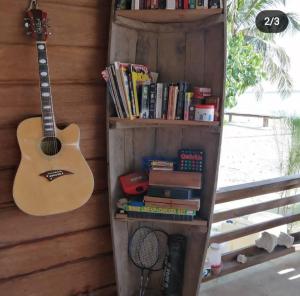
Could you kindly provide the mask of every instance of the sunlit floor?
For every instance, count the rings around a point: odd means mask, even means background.
[[[258,265],[206,283],[201,285],[201,291],[199,296],[300,296],[300,251],[296,252],[296,253]]]

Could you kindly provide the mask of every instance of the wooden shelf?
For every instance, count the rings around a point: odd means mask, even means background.
[[[129,120],[131,119],[125,119],[114,117],[110,117],[112,118],[109,118],[110,127],[113,128],[129,128],[150,127],[169,126],[180,127],[189,126],[193,126],[202,127],[200,126],[211,128],[215,131],[219,131],[220,129],[220,122],[216,121],[212,122],[204,121],[196,121],[174,120],[152,119],[138,119],[140,118]]]
[[[223,265],[222,272],[218,275],[212,275],[202,279],[203,283],[231,273],[242,270],[255,265],[272,260],[273,259],[281,257],[295,252],[295,247],[287,249],[288,248],[278,246],[271,254],[266,251],[253,246],[242,250],[230,253],[222,257]],[[238,254],[242,254],[246,255],[248,259],[247,263],[243,264],[236,262],[236,258]]]
[[[187,10],[179,9],[172,10],[162,9],[154,9],[150,10],[116,10],[116,17],[123,17],[147,23],[181,23],[192,22],[202,20],[209,17],[213,15],[222,14],[223,9],[185,9]]]
[[[206,233],[208,229],[208,224],[206,220],[196,219],[195,219],[192,221],[183,221],[171,220],[155,219],[135,218],[129,218],[122,214],[121,218],[117,216],[113,219],[115,219],[115,221],[128,222],[128,221],[147,222],[166,223],[177,224],[193,226],[195,226],[199,227],[199,231],[203,233]]]

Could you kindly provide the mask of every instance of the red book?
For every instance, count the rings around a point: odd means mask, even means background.
[[[182,0],[184,1],[183,6],[184,9],[189,9],[189,0]]]

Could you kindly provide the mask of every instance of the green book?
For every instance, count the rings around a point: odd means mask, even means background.
[[[195,216],[197,211],[185,209],[169,208],[165,208],[145,206],[135,206],[127,205],[125,208],[126,211],[133,212],[138,212],[147,213],[160,214],[179,215],[184,215]]]
[[[189,8],[191,9],[195,9],[196,7],[196,0],[189,0]]]

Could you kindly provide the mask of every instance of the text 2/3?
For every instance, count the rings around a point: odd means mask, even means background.
[[[265,26],[273,26],[271,25],[279,26],[280,22],[280,18],[278,17],[266,17],[264,18],[265,22]]]
[[[284,31],[287,27],[289,23],[289,20],[287,16],[284,12],[277,10],[264,10],[259,13],[256,18],[256,26],[261,32],[268,33],[280,33]]]

